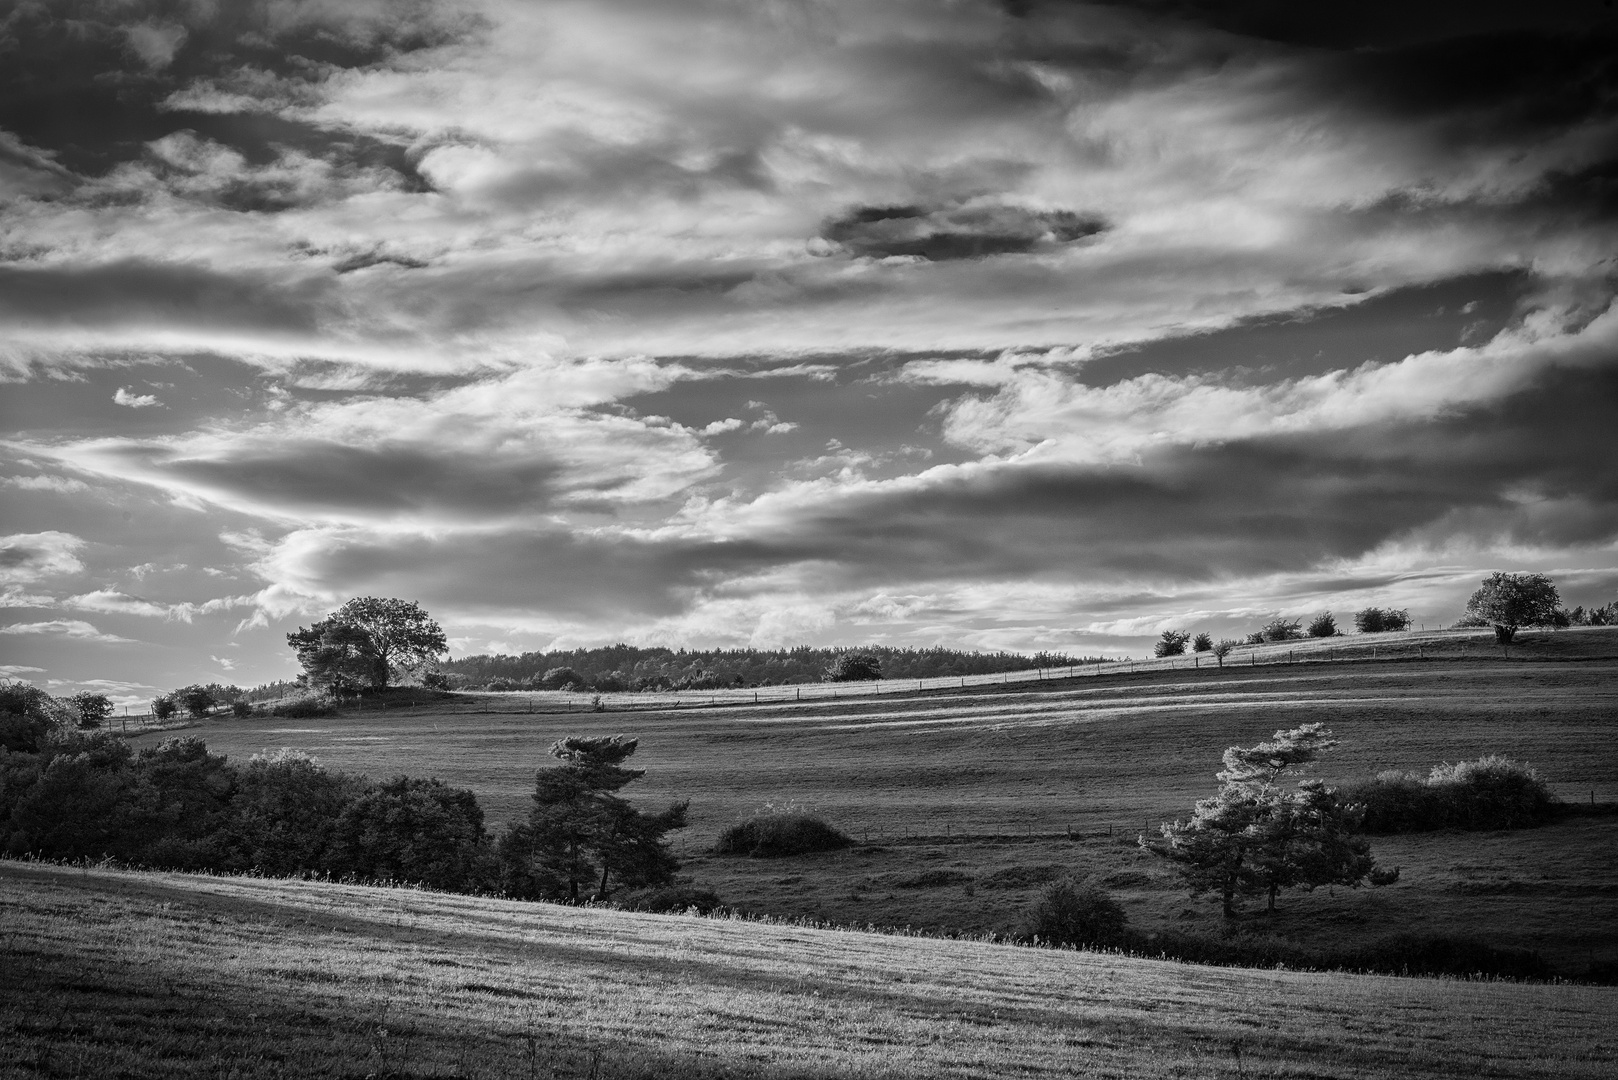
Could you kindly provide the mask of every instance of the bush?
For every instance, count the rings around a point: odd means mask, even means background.
[[[1314,638],[1329,638],[1338,635],[1338,629],[1333,614],[1329,612],[1323,612],[1314,617],[1309,624],[1306,631],[1307,636]]]
[[[572,690],[582,687],[586,681],[574,669],[567,667],[557,667],[545,671],[539,681],[542,688],[548,690]]]
[[[838,682],[879,680],[881,678],[880,663],[876,656],[862,652],[846,652],[837,656],[827,672],[827,678],[831,681]]]
[[[252,716],[254,712],[252,704],[245,700],[237,700],[231,704],[231,712],[234,717],[240,718],[244,718]]]
[[[1408,610],[1400,609],[1368,607],[1356,613],[1354,619],[1356,630],[1362,633],[1397,632],[1407,630],[1410,623]]]
[[[1214,648],[1214,644],[1213,640],[1209,634],[1205,632],[1201,632],[1196,635],[1192,643],[1192,647],[1195,652],[1199,653],[1212,651]]]
[[[1023,915],[1018,932],[1023,938],[1036,938],[1042,943],[1055,945],[1090,946],[1120,943],[1127,929],[1128,921],[1122,908],[1107,890],[1092,882],[1076,883],[1070,879],[1063,879],[1048,886]]]
[[[1259,633],[1260,641],[1266,643],[1272,643],[1296,640],[1302,637],[1301,620],[1293,619],[1277,618],[1264,626]]]
[[[1554,811],[1554,802],[1544,781],[1531,766],[1496,754],[1473,761],[1435,766],[1427,777],[1395,770],[1382,772],[1373,780],[1359,785],[1349,792],[1348,799],[1364,808],[1364,830],[1376,834],[1393,834],[1443,829],[1486,830],[1530,827],[1547,819]]]
[[[329,717],[337,715],[336,705],[330,698],[314,695],[305,695],[280,701],[269,710],[271,716],[299,719]]]
[[[844,849],[853,845],[853,840],[818,816],[800,813],[759,815],[727,828],[721,835],[714,850],[719,855],[748,855],[754,857],[784,857]]]
[[[1180,631],[1168,630],[1163,632],[1159,641],[1154,644],[1154,656],[1161,658],[1180,655],[1184,654],[1187,643],[1190,639],[1190,634]]]

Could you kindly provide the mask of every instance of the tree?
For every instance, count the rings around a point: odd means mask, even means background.
[[[173,697],[169,695],[163,695],[154,698],[151,706],[153,716],[160,721],[169,719],[176,714],[178,707]]]
[[[1320,723],[1309,723],[1287,731],[1277,731],[1272,739],[1249,748],[1233,747],[1225,750],[1218,794],[1198,802],[1191,819],[1162,826],[1160,841],[1141,840],[1142,846],[1177,864],[1193,895],[1212,891],[1220,895],[1225,916],[1234,916],[1237,895],[1267,894],[1270,912],[1281,889],[1295,887],[1309,889],[1327,884],[1358,885],[1376,870],[1366,842],[1357,835],[1361,813],[1318,780],[1304,780],[1291,793],[1280,786],[1283,776],[1299,771],[1336,743]]]
[[[109,698],[103,694],[88,692],[81,692],[66,699],[67,703],[77,712],[79,726],[83,728],[96,728],[101,726],[112,713],[113,705]]]
[[[1167,630],[1162,632],[1160,639],[1154,646],[1154,656],[1160,658],[1181,655],[1185,652],[1186,645],[1190,638],[1190,634],[1183,631]]]
[[[189,716],[199,718],[206,716],[217,703],[212,692],[207,686],[193,684],[175,690],[168,697],[175,704],[186,709]]]
[[[1522,626],[1544,626],[1553,624],[1560,601],[1557,589],[1548,577],[1542,574],[1515,574],[1496,572],[1486,579],[1468,601],[1467,614],[1484,620],[1493,626],[1497,641],[1508,646]]]
[[[837,682],[878,680],[882,678],[879,659],[869,652],[852,651],[840,653],[833,662],[827,672],[827,678],[831,681]]]
[[[1199,653],[1212,651],[1214,647],[1214,642],[1210,635],[1205,632],[1198,632],[1192,642],[1192,646],[1195,652]]]
[[[1293,619],[1277,618],[1264,626],[1260,632],[1261,640],[1266,643],[1272,643],[1296,640],[1302,637],[1301,620]]]
[[[1223,659],[1242,643],[1229,639],[1222,639],[1210,649],[1222,669]]]
[[[638,740],[621,737],[572,737],[558,741],[549,752],[564,764],[537,771],[529,821],[510,830],[500,844],[507,891],[513,895],[558,898],[577,903],[592,889],[595,898],[605,898],[616,888],[639,888],[668,884],[679,866],[663,838],[667,832],[686,826],[687,803],[675,803],[658,815],[637,810],[615,793],[645,773],[622,764],[637,750]]]
[[[1333,614],[1328,611],[1316,615],[1309,624],[1306,632],[1309,637],[1318,638],[1329,638],[1337,635],[1338,631]]]
[[[323,685],[385,689],[396,675],[414,674],[428,668],[449,648],[443,631],[416,602],[387,598],[364,597],[351,600],[321,622],[287,635],[287,639],[312,679]]]
[[[387,684],[381,660],[370,634],[362,627],[340,621],[334,616],[287,636],[295,649],[309,684],[340,697],[374,686]]]

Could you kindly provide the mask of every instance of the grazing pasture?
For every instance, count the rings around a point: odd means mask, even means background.
[[[589,1078],[1008,1077],[1488,1077],[1605,1078],[1618,1071],[1618,988],[1210,968],[1117,956],[675,916],[658,916],[356,886],[0,863],[0,909],[7,913],[0,963],[0,1076],[240,1077],[570,1077]]]
[[[843,686],[838,699],[753,704],[747,692],[698,697],[679,708],[628,708],[629,696],[597,714],[580,695],[477,695],[435,705],[301,721],[259,717],[206,722],[190,729],[232,757],[284,746],[309,750],[330,767],[375,775],[432,775],[475,790],[495,823],[520,817],[548,745],[564,735],[626,733],[642,740],[634,764],[648,773],[626,792],[642,806],[690,798],[692,826],[674,841],[696,881],[742,909],[852,924],[911,925],[941,930],[1008,931],[1038,888],[1060,874],[1095,875],[1116,891],[1138,926],[1212,930],[1222,926],[1210,903],[1190,900],[1166,868],[1137,850],[1134,837],[1212,793],[1221,750],[1309,721],[1324,721],[1342,741],[1317,770],[1333,783],[1497,752],[1528,760],[1570,801],[1618,801],[1618,660],[1601,656],[1618,645],[1618,630],[1527,635],[1509,659],[1426,658],[1459,646],[1429,635],[1422,658],[1147,671],[898,694]],[[1403,931],[1474,935],[1498,945],[1536,949],[1569,975],[1618,956],[1618,818],[1598,816],[1516,833],[1447,833],[1376,839],[1379,862],[1404,869],[1401,883],[1386,889],[1288,894],[1278,916],[1245,920],[1242,931],[1278,934],[1314,944],[1360,943]],[[779,860],[716,857],[708,853],[721,830],[768,804],[817,811],[863,844],[846,852]],[[1378,648],[1415,649],[1406,634]]]

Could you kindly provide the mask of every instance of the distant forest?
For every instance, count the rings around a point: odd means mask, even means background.
[[[913,679],[987,674],[1097,662],[1092,658],[1077,658],[1058,653],[965,652],[943,648],[909,649],[875,646],[850,649],[799,647],[788,650],[673,650],[666,648],[641,648],[620,644],[603,648],[474,656],[442,662],[440,669],[457,688],[538,689],[558,682],[544,675],[564,668],[576,674],[585,688],[606,691],[665,689],[709,689],[821,681],[841,655],[857,652],[877,659],[882,679]]]

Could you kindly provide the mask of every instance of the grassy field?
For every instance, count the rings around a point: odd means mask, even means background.
[[[1045,880],[1066,873],[1097,876],[1117,892],[1138,927],[1224,930],[1210,903],[1189,900],[1169,872],[1133,845],[1140,831],[1181,814],[1212,788],[1221,750],[1306,721],[1325,721],[1343,741],[1319,771],[1333,782],[1497,752],[1529,760],[1570,800],[1618,800],[1618,660],[1601,658],[1618,646],[1618,629],[1530,635],[1508,660],[1428,656],[1470,648],[1471,635],[1426,636],[1422,658],[1126,673],[899,694],[891,693],[755,706],[743,692],[716,706],[578,713],[589,700],[557,694],[530,696],[479,695],[430,707],[360,712],[329,720],[223,719],[194,727],[214,749],[237,757],[284,745],[312,751],[328,766],[383,777],[397,773],[437,776],[476,791],[494,822],[520,817],[549,743],[566,734],[624,732],[642,739],[635,763],[648,771],[627,793],[645,805],[689,797],[693,824],[675,843],[697,881],[743,909],[836,922],[1007,931]],[[1618,959],[1618,818],[1589,818],[1520,833],[1423,835],[1376,840],[1379,861],[1403,868],[1403,881],[1388,889],[1288,895],[1280,915],[1243,920],[1242,932],[1274,933],[1312,945],[1359,944],[1400,931],[1475,935],[1499,945],[1536,949],[1569,975]],[[821,813],[865,843],[845,853],[779,861],[719,858],[707,853],[720,829],[766,804],[796,804]]]
[[[1160,961],[676,916],[656,916],[326,884],[1,864],[0,1076],[241,1077],[669,1077],[1185,1077],[1400,1078],[1420,1076],[1606,1078],[1618,1071],[1618,989],[1204,968]]]

